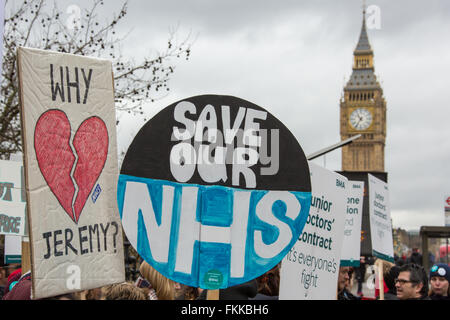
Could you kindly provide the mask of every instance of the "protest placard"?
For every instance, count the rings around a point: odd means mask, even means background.
[[[25,232],[26,217],[25,213],[26,205],[24,190],[22,186],[23,174],[22,176],[23,166],[21,162],[0,160],[0,234],[5,235],[10,235],[23,236]]]
[[[368,173],[369,187],[369,201],[370,223],[371,232],[372,252],[373,256],[393,263],[394,261],[392,225],[390,212],[389,191],[388,184]]]
[[[5,0],[0,0],[0,34],[3,35],[4,33],[4,28],[5,4]],[[1,41],[0,44],[0,70],[2,70],[3,58],[3,41]],[[2,73],[0,71],[0,82],[2,81],[2,77],[3,77]]]
[[[363,202],[364,182],[360,181],[348,181],[348,192],[345,224],[344,231],[344,238],[342,247],[341,266],[349,266],[358,267],[360,264],[361,231]]]
[[[346,215],[347,191],[348,181],[345,177],[314,164],[310,162],[312,194],[310,213],[303,231],[294,246],[282,261],[280,276],[280,300],[335,300],[337,295],[337,282],[339,271]]]
[[[109,61],[34,49],[18,48],[18,58],[22,127],[27,198],[27,207],[32,258],[33,298],[42,298],[80,290],[95,288],[125,280],[123,251],[122,232],[116,201],[118,172],[115,112],[112,67]]]
[[[4,261],[5,264],[8,264],[21,263],[22,247],[22,238],[21,236],[11,235],[5,235]]]
[[[141,256],[158,271],[172,280],[191,286],[215,290],[243,283],[255,278],[276,266],[296,241],[302,230],[309,213],[311,190],[309,168],[304,153],[296,139],[282,123],[264,109],[250,102],[235,97],[214,95],[205,95],[186,99],[170,105],[145,124],[131,144],[124,159],[118,185],[118,203],[124,229],[130,242]]]

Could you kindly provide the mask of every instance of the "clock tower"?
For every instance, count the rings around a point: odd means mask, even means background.
[[[349,145],[342,147],[342,171],[365,172],[384,172],[384,155],[386,135],[386,103],[383,95],[383,91],[374,73],[374,54],[368,39],[364,9],[362,28],[359,40],[354,53],[353,73],[344,88],[344,92],[340,102],[340,127],[341,139],[345,140],[358,134],[362,134],[362,137],[354,141]]]

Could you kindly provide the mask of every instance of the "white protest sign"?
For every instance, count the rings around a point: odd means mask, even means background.
[[[24,157],[32,266],[33,298],[44,298],[61,294],[100,287],[125,281],[122,230],[116,202],[118,170],[115,109],[112,66],[110,61],[34,49],[18,48],[19,79],[21,98],[21,113],[24,148]]]
[[[311,175],[312,195],[310,213],[303,232],[294,246],[282,261],[280,277],[280,300],[336,300],[337,285],[344,231],[348,179],[343,176],[318,166],[313,163],[309,162]]]
[[[24,196],[22,192],[22,173],[23,167],[21,162],[0,160],[0,234],[7,235],[16,235],[23,236],[25,232],[25,212],[26,204]]]
[[[5,244],[4,263],[7,264],[17,263],[21,263],[22,247],[22,236],[6,235],[5,238]]]
[[[344,233],[344,237],[342,249],[341,266],[352,266],[356,267],[360,265],[361,230],[363,204],[364,182],[362,181],[348,181],[348,192],[346,214]]]
[[[392,224],[390,212],[389,191],[388,184],[381,180],[369,174],[368,176],[369,184],[369,209],[371,233],[372,251],[374,256],[390,262],[394,262]]]
[[[132,142],[124,159],[118,183],[117,200],[124,230],[131,244],[143,259],[164,276],[178,283],[210,290],[224,289],[255,279],[279,264],[295,243],[302,231],[309,213],[311,198],[310,172],[306,157],[296,139],[286,127],[266,110],[250,102],[237,97],[216,95],[203,95],[184,99],[165,108],[143,126]]]
[[[5,0],[0,0],[0,34],[2,37],[3,39],[4,29],[4,24],[5,6]],[[1,41],[0,44],[0,70],[2,70],[3,56],[3,41]],[[0,71],[0,84],[2,80],[2,74]]]

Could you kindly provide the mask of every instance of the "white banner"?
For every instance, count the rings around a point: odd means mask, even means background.
[[[390,210],[389,191],[388,184],[381,180],[369,174],[368,173],[369,189],[369,204],[370,226],[371,234],[372,252],[374,256],[387,261],[394,262],[392,224]]]
[[[90,289],[125,281],[122,230],[116,201],[118,172],[115,110],[112,65],[110,61],[34,49],[18,48],[18,59],[21,100],[21,113],[24,136],[25,173],[26,177],[30,240],[32,262],[33,298],[44,298],[71,292]]]
[[[5,235],[16,235],[23,236],[25,232],[26,214],[25,216],[26,204],[22,187],[22,173],[23,167],[21,162],[0,160],[0,234]]]
[[[348,192],[344,233],[344,237],[342,249],[341,266],[352,266],[356,267],[360,265],[361,230],[362,216],[363,205],[364,183],[363,181],[348,181]]]
[[[6,235],[5,238],[5,252],[4,263],[7,264],[17,263],[21,263],[22,247],[22,237],[20,236]]]
[[[3,39],[4,31],[4,25],[5,5],[5,0],[0,0],[0,34],[2,39]],[[2,66],[3,62],[3,41],[0,41],[0,70],[3,70]],[[2,72],[0,72],[0,84],[2,81]]]
[[[337,281],[339,272],[344,230],[348,180],[343,176],[309,162],[311,175],[312,195],[310,213],[303,231],[295,245],[282,262],[280,277],[280,300],[335,300],[337,295]]]

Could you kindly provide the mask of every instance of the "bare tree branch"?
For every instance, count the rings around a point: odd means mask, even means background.
[[[121,52],[121,45],[125,38],[117,35],[115,30],[118,24],[122,22],[127,15],[128,1],[122,3],[119,12],[101,23],[99,19],[104,0],[93,0],[91,6],[81,11],[79,22],[73,26],[62,20],[66,12],[59,9],[56,0],[6,0],[7,6],[11,12],[5,12],[5,19],[3,43],[4,47],[3,56],[3,77],[0,90],[0,158],[7,159],[11,153],[21,151],[21,130],[19,112],[18,83],[16,60],[16,54],[18,46],[25,46],[68,53],[105,58],[113,61],[116,101],[116,109],[138,115],[143,113],[143,108],[149,103],[167,96],[170,90],[169,85],[169,80],[175,69],[175,61],[183,58],[188,60],[190,56],[192,43],[190,34],[180,42],[176,41],[177,29],[169,32],[167,46],[163,51],[154,56],[150,55],[139,61],[123,56]]]

